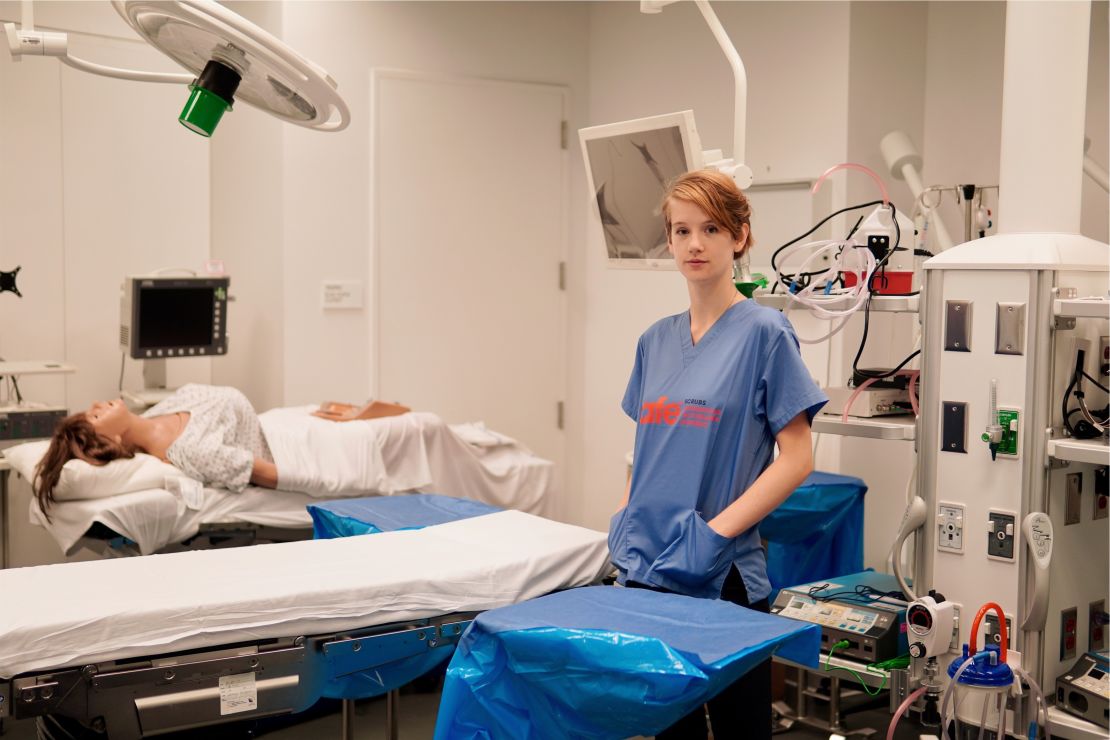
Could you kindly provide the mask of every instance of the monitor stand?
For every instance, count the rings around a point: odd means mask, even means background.
[[[155,359],[153,360],[143,360],[143,374],[144,388],[140,391],[123,391],[122,397],[132,409],[140,411],[145,410],[164,400],[174,393],[176,389],[166,387],[166,359]]]

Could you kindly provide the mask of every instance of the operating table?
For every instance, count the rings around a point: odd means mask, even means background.
[[[594,583],[609,566],[605,534],[513,511],[504,511],[424,528],[361,536],[15,569],[0,572],[0,590],[6,601],[0,612],[0,718],[65,717],[124,740],[234,720],[304,711],[322,697],[343,698],[381,694],[403,684],[447,658],[474,614],[568,588]]]

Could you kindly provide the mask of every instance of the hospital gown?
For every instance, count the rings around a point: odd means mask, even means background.
[[[171,463],[189,476],[207,485],[240,491],[249,483],[255,457],[273,461],[256,413],[244,395],[235,388],[192,384],[187,384],[143,414],[147,418],[183,412],[189,412],[189,418],[179,436],[167,449],[166,456]]]

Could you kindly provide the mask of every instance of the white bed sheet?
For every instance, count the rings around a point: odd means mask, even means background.
[[[487,610],[536,597],[554,590],[592,583],[608,569],[607,534],[510,510],[426,528],[363,536],[0,570],[0,679],[20,673],[260,639],[319,634],[459,612]]]
[[[239,493],[209,488],[202,489],[202,499],[199,508],[190,508],[179,494],[163,489],[152,489],[121,494],[107,498],[62,502],[50,508],[51,518],[47,521],[36,501],[31,500],[30,521],[46,529],[68,557],[81,549],[84,535],[97,522],[134,542],[140,553],[147,555],[195,536],[204,524],[250,524],[292,529],[312,528],[312,520],[305,507],[319,501],[305,494],[249,486]]]
[[[553,465],[534,456],[526,447],[506,437],[501,445],[468,443],[476,437],[474,426],[453,428],[433,413],[417,412],[377,420],[336,423],[311,416],[312,406],[273,409],[259,416],[278,471],[280,488],[327,498],[370,492],[385,494],[417,490],[473,499],[503,508],[510,508],[541,515],[550,515],[550,491],[553,481]]]

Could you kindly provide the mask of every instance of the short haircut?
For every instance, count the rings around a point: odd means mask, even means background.
[[[670,200],[677,199],[692,203],[706,213],[712,221],[728,231],[735,241],[741,238],[743,225],[748,225],[748,238],[742,250],[733,254],[737,259],[754,244],[750,227],[751,209],[749,201],[736,184],[733,178],[716,170],[704,169],[687,172],[675,179],[666,190],[661,207],[665,222],[668,243],[670,243],[672,226],[670,211]]]

